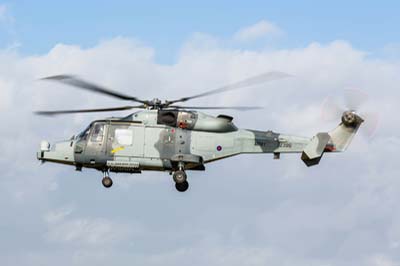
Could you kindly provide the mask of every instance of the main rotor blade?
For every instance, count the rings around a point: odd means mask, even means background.
[[[136,106],[127,106],[111,108],[90,109],[67,110],[44,111],[36,111],[35,114],[40,115],[50,116],[64,114],[83,113],[103,112],[117,111],[121,111],[133,109],[138,108],[145,108],[145,106],[143,105],[140,105]]]
[[[201,106],[176,106],[172,105],[168,107],[182,109],[190,109],[209,110],[234,110],[245,111],[254,110],[263,109],[263,107],[253,106],[239,106],[221,107],[217,107],[211,106],[207,107]]]
[[[52,76],[40,79],[43,80],[47,80],[60,82],[68,85],[95,92],[106,95],[125,100],[128,100],[138,102],[145,104],[148,102],[144,101],[132,96],[127,95],[108,89],[95,84],[91,83],[70,75],[55,75],[57,76]]]
[[[193,96],[180,98],[180,99],[170,101],[166,102],[169,104],[173,104],[179,102],[185,102],[189,100],[206,96],[220,93],[233,90],[244,88],[264,83],[270,81],[277,80],[285,78],[290,77],[291,75],[281,72],[274,71],[272,72],[268,72],[263,74],[248,78],[244,80],[228,85],[215,89],[199,94]]]

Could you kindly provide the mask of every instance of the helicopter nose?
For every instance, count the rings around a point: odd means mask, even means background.
[[[43,162],[49,161],[51,162],[55,162],[67,164],[73,164],[74,162],[74,155],[73,151],[74,143],[71,139],[71,141],[64,141],[53,144],[55,145],[50,145],[50,143],[46,141],[42,141],[40,147],[40,149],[37,153],[37,159]]]

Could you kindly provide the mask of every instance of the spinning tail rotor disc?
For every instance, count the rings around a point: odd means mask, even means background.
[[[367,93],[361,90],[357,89],[346,89],[340,97],[334,96],[330,96],[326,98],[322,106],[322,110],[321,115],[324,121],[335,121],[348,111],[354,112],[358,114],[364,121],[363,125],[361,126],[361,130],[365,136],[369,139],[373,137],[377,130],[379,123],[379,113],[369,109],[368,103],[370,98]]]

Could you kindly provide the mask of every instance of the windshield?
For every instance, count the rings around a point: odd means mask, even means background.
[[[103,140],[104,135],[105,125],[104,123],[95,123],[93,127],[92,126],[92,131],[90,141],[93,142],[102,142]]]
[[[90,124],[88,127],[77,136],[77,139],[83,140],[87,140],[90,130],[91,126]]]

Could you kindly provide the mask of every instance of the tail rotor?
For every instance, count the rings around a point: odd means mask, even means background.
[[[346,89],[340,97],[334,96],[330,96],[326,98],[322,106],[321,118],[325,121],[337,121],[340,117],[345,125],[351,123],[351,119],[356,115],[362,118],[364,122],[360,130],[364,136],[368,139],[372,139],[376,132],[378,128],[380,117],[379,113],[371,109],[371,106],[367,103],[369,103],[369,95],[365,92],[361,90],[357,89]]]

